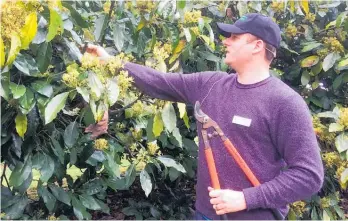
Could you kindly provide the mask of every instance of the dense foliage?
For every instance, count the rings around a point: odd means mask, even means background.
[[[292,87],[303,96],[313,114],[313,125],[317,134],[325,167],[325,182],[321,191],[310,199],[292,204],[288,219],[343,219],[347,209],[348,161],[348,35],[347,2],[293,1],[256,2],[218,1],[77,1],[43,0],[38,1],[5,1],[1,3],[1,29],[0,50],[1,80],[1,160],[2,164],[1,189],[1,215],[3,219],[64,219],[69,218],[86,219],[97,218],[95,210],[102,214],[115,214],[110,209],[115,209],[115,201],[124,202],[117,207],[124,215],[141,219],[189,219],[193,202],[197,152],[196,126],[191,107],[184,104],[158,100],[140,93],[132,84],[132,78],[122,69],[124,61],[133,61],[166,72],[178,72],[189,73],[208,70],[229,71],[223,61],[224,49],[216,29],[216,21],[222,21],[231,23],[247,12],[259,12],[272,16],[281,27],[282,35],[281,49],[273,63],[272,73]],[[100,59],[84,53],[86,41],[106,47],[112,58]]]

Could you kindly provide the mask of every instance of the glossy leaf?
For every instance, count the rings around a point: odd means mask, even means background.
[[[63,22],[61,17],[55,9],[51,8],[49,9],[50,13],[50,18],[48,32],[46,39],[47,42],[49,42],[57,35],[59,30],[61,31],[65,30],[63,28]]]
[[[27,49],[29,45],[36,35],[38,26],[37,23],[37,16],[36,12],[32,12],[26,17],[24,26],[23,27],[21,31],[21,48],[23,49]]]
[[[52,120],[56,118],[57,114],[60,110],[64,108],[66,100],[69,94],[69,92],[65,92],[55,96],[47,105],[45,109],[45,124],[47,124],[51,122]]]
[[[19,136],[23,138],[24,140],[24,134],[26,133],[27,129],[27,124],[28,124],[26,115],[24,115],[20,113],[18,113],[15,119],[16,129],[17,132]]]

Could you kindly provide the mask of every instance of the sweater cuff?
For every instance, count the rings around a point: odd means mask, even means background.
[[[263,207],[263,197],[261,191],[261,185],[257,187],[252,187],[244,189],[243,190],[244,195],[246,203],[247,209],[247,211],[254,209]]]

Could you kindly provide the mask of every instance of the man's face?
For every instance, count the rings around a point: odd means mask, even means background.
[[[223,40],[223,43],[226,48],[226,52],[225,63],[231,67],[235,69],[238,69],[241,65],[245,65],[252,57],[254,49],[255,49],[255,44],[254,42],[257,38],[250,34],[241,34],[237,35],[232,33],[231,37],[227,38]]]

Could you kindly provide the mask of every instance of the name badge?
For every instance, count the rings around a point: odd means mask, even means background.
[[[250,127],[251,123],[251,119],[246,118],[238,116],[234,115],[236,116],[233,116],[232,123],[248,127]]]

